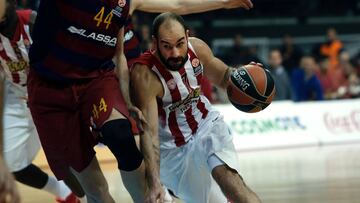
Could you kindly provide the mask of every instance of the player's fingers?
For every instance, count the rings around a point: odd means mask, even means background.
[[[12,192],[11,196],[12,194],[12,203],[20,203],[20,198],[17,188],[15,188],[17,187],[13,188]]]
[[[146,119],[140,111],[140,114],[138,115],[140,120],[143,124],[148,124],[147,120]]]
[[[164,202],[165,200],[165,193],[166,192],[162,191],[161,190],[159,200],[160,202]]]
[[[250,7],[247,1],[249,0],[242,0],[241,5],[241,7],[247,10],[251,9],[250,8]]]
[[[248,6],[249,10],[251,8],[253,8],[253,4],[251,0],[244,0],[244,3]]]

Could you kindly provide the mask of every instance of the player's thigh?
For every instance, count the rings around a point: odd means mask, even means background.
[[[61,179],[65,178],[68,173],[69,166],[71,166],[77,170],[80,171],[88,165],[92,159],[95,153],[92,147],[95,143],[94,139],[89,130],[83,130],[83,126],[80,119],[80,113],[78,105],[75,100],[73,91],[71,86],[51,84],[30,73],[28,83],[29,105],[33,119],[37,129],[41,143],[48,161],[51,169],[57,177]]]
[[[29,114],[26,108],[18,105],[6,105],[4,116],[4,156],[10,171],[18,171],[26,167],[31,164],[34,159],[40,148],[40,144],[36,130],[33,124]]]
[[[120,90],[120,85],[115,73],[109,72],[104,74],[100,77],[91,82],[88,87],[83,100],[84,105],[81,110],[82,114],[82,120],[93,129],[100,129],[104,123],[110,120],[123,119],[129,119],[133,133],[137,134],[138,132],[135,121],[129,116],[129,112],[127,108],[126,104]]]

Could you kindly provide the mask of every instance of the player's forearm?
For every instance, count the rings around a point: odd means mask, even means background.
[[[3,131],[3,117],[4,99],[4,81],[2,72],[0,72],[0,158],[2,158],[3,152]]]
[[[224,8],[225,8],[227,0],[137,0],[135,6],[134,10],[140,10],[146,12],[155,12],[153,13],[165,12],[167,11],[176,13],[182,15],[194,13],[198,13],[217,9]]]
[[[5,12],[5,7],[6,3],[5,5],[5,0],[0,0],[0,19],[4,16]]]
[[[126,104],[128,107],[132,106],[132,103],[130,98],[129,87],[129,72],[126,59],[124,55],[120,55],[117,59],[116,70],[117,75],[119,79],[120,84],[120,88],[121,92]]]
[[[224,1],[222,0],[194,0],[177,0],[175,4],[173,12],[183,15],[194,13],[198,13],[203,12],[214,10],[224,8]]]
[[[224,88],[222,89],[226,89],[228,85],[228,82],[230,78],[231,74],[234,70],[234,68],[230,67],[228,67],[223,75],[223,77],[219,85],[219,87]]]
[[[158,184],[159,184],[160,180],[159,174],[160,172],[160,161],[159,144],[159,140],[155,141],[152,137],[153,137],[148,129],[145,126],[144,130],[144,134],[141,135],[141,150],[143,154],[146,167],[146,177],[147,183],[151,186]]]

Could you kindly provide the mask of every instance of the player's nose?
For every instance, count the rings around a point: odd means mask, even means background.
[[[175,58],[179,56],[180,56],[180,50],[178,48],[174,47],[172,51],[172,57],[176,57]]]

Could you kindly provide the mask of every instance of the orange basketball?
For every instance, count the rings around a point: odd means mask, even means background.
[[[266,108],[272,101],[273,97],[275,94],[275,86],[274,81],[269,71],[262,67],[254,64],[250,64],[239,68],[232,72],[231,76],[229,79],[227,89],[227,94],[229,99],[233,105],[235,107],[241,111],[251,113],[258,112]]]

